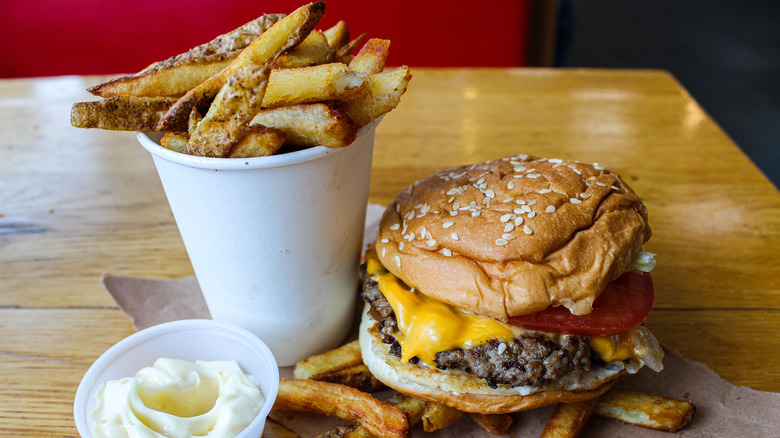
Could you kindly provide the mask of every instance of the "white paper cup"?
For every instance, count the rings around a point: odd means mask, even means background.
[[[192,362],[199,360],[235,360],[244,372],[254,377],[262,391],[265,401],[260,413],[236,438],[254,438],[260,436],[277,395],[279,384],[279,370],[273,355],[265,343],[247,330],[231,325],[209,320],[181,320],[153,326],[138,332],[122,340],[110,348],[97,359],[85,374],[77,390],[74,400],[74,420],[81,438],[91,438],[93,434],[90,416],[97,403],[96,393],[108,381],[134,376],[142,368],[153,365],[158,358],[182,359]]]
[[[254,333],[267,343],[281,366],[289,366],[306,357],[336,346],[344,339],[352,324],[357,289],[357,276],[367,202],[375,129],[378,121],[361,128],[354,143],[345,148],[314,147],[290,153],[257,158],[208,158],[177,153],[159,146],[159,134],[137,133],[138,140],[151,154],[213,320],[238,324]]]

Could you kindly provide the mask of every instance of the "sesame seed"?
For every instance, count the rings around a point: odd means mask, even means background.
[[[475,210],[477,211],[473,211],[471,214],[472,217],[476,217],[480,216],[481,211],[479,210]]]
[[[404,236],[404,240],[405,239],[409,241],[413,241],[415,237],[415,234],[412,232],[411,232]]]
[[[599,181],[598,181],[594,184],[604,187],[606,187],[606,184],[603,183]]]
[[[459,240],[459,235],[456,233],[451,233],[450,237],[454,240]]]
[[[507,233],[513,230],[515,226],[513,223],[507,223],[504,228],[504,232]]]
[[[574,204],[581,204],[582,202],[582,201],[576,198],[570,198],[570,202]]]
[[[449,212],[450,216],[456,216],[458,213],[458,211],[454,210],[456,211],[451,211]]]
[[[384,246],[381,250],[381,256],[384,257],[385,257],[386,252],[386,248]]]
[[[556,211],[556,207],[553,205],[548,205],[545,210],[546,213],[552,213]]]
[[[400,227],[401,226],[397,223],[389,227],[391,231],[392,230],[398,230]]]
[[[399,213],[400,213],[400,204],[396,204],[395,207],[396,212]]]
[[[591,195],[591,194],[583,192],[583,193],[580,194],[580,197],[584,199],[588,199]]]
[[[420,218],[425,216],[425,213],[421,213],[417,215],[416,218]]]
[[[507,349],[507,345],[503,342],[501,342],[498,347],[497,351],[499,355],[503,353]]]
[[[542,175],[540,174],[528,174],[527,177],[533,179],[538,178]]]
[[[549,162],[556,164],[559,164],[563,161],[560,159],[549,159]]]
[[[604,170],[603,166],[602,168],[598,163],[593,163],[593,165],[594,169],[599,170]]]
[[[494,198],[495,196],[495,192],[491,189],[487,189],[485,193],[485,195],[489,198]]]
[[[526,167],[522,166],[516,166],[515,168],[514,166],[514,171],[517,172],[521,172],[526,170]]]
[[[455,197],[453,196],[449,198],[448,203],[452,203],[454,201]]]
[[[427,231],[425,226],[422,226],[420,229],[420,239],[424,239]]]
[[[523,175],[517,174],[512,177],[514,178],[522,178],[525,176]]]
[[[520,208],[515,208],[513,211],[515,214],[520,215],[525,213],[525,211]]]
[[[421,213],[428,213],[426,212],[430,211],[430,205],[426,203],[421,208]]]
[[[389,239],[385,238],[381,239],[381,242],[384,243],[388,243],[389,241]]]
[[[524,221],[523,217],[519,216],[517,217],[516,217],[514,221],[515,225],[516,226],[520,226]]]
[[[394,258],[396,264],[400,269],[401,265],[401,261],[399,256],[397,254]]]
[[[551,189],[542,189],[538,192],[541,194],[545,194],[548,193],[552,191]]]
[[[524,233],[528,235],[530,235],[534,232],[533,231],[528,225],[524,225],[523,230]]]
[[[403,249],[405,246],[405,242],[401,241],[398,246],[399,251],[403,250]]]
[[[414,209],[421,209],[423,206],[423,204],[419,204],[415,205]]]
[[[452,227],[454,224],[454,222],[450,221],[443,223],[442,226],[445,229]]]
[[[527,216],[529,217],[527,218],[531,218],[535,217],[536,213],[537,212],[534,211],[530,212]]]
[[[426,241],[427,245],[431,247],[435,247],[436,243],[436,240],[432,239]]]
[[[454,203],[452,207],[454,210],[458,210],[460,206],[460,204],[456,202],[457,203]]]
[[[516,204],[521,205],[525,205],[526,203],[526,201],[521,199],[517,199],[516,202]]]
[[[448,257],[452,256],[452,251],[447,248],[443,248],[442,251],[443,255],[447,256]]]
[[[510,214],[505,214],[500,217],[500,221],[503,223],[505,223],[512,219],[514,215]]]
[[[529,205],[523,205],[521,208],[524,212],[529,213],[533,212]]]
[[[483,199],[482,203],[486,205],[490,205],[489,204],[491,200],[491,198],[487,196],[484,198]]]
[[[414,210],[410,211],[409,212],[405,217],[405,219],[410,219],[414,218],[415,214]]]
[[[480,185],[484,183],[485,182],[485,178],[481,178],[477,181],[477,185]]]
[[[528,202],[528,205],[531,206],[535,205],[537,202],[537,200],[532,200]]]
[[[455,195],[459,193],[459,190],[457,188],[453,188],[446,192],[448,193],[445,194],[452,196],[450,195]]]
[[[513,234],[508,233],[504,233],[502,236],[502,238],[508,241],[510,241],[516,238]]]
[[[509,243],[507,240],[500,238],[495,240],[495,244],[499,246],[504,246],[508,244]]]
[[[507,188],[510,190],[512,190],[515,186],[515,185],[514,181],[509,181],[507,184]]]
[[[619,188],[613,185],[614,186],[611,186],[612,189],[617,191],[618,189],[619,191]]]
[[[576,174],[581,175],[582,175],[582,172],[579,170],[575,168],[571,168]]]

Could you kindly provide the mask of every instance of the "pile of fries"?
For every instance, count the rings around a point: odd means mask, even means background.
[[[467,416],[489,434],[504,435],[512,424],[514,418],[508,414],[496,414],[490,415],[467,413],[437,403],[425,401],[397,393],[382,402],[368,393],[386,388],[375,379],[362,361],[359,343],[355,341],[301,361],[294,368],[294,379],[282,379],[278,397],[274,406],[274,410],[306,411],[347,420],[354,424],[323,432],[316,438],[406,437],[416,425],[421,423],[424,431],[431,432],[444,428]],[[541,436],[545,438],[561,437],[572,438],[577,436],[593,414],[634,425],[673,433],[688,424],[696,410],[691,402],[612,387],[604,396],[581,403],[571,404],[558,403]],[[280,437],[295,437],[294,432],[286,430]],[[276,428],[283,427],[275,423]]]
[[[396,107],[412,76],[407,66],[385,70],[390,41],[370,38],[356,54],[352,54],[365,38],[365,34],[351,40],[346,23],[342,21],[323,31],[314,29],[324,14],[325,2],[315,2],[301,7],[290,14],[267,14],[211,41],[168,59],[151,65],[137,74],[117,78],[87,89],[93,94],[106,99],[73,104],[70,123],[75,127],[133,131],[157,131],[165,133],[161,141],[163,146],[178,152],[209,157],[251,157],[275,154],[283,145],[298,148],[313,146],[344,147],[354,142],[358,130]]]

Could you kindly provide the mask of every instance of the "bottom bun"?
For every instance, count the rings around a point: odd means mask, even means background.
[[[421,361],[417,364],[402,363],[400,358],[389,354],[390,345],[382,343],[378,330],[378,323],[368,315],[366,305],[360,326],[359,341],[364,362],[375,377],[390,387],[402,393],[425,400],[436,402],[467,412],[489,414],[508,413],[532,409],[560,402],[567,403],[574,403],[600,396],[628,374],[621,363],[611,363],[601,367],[594,366],[590,372],[575,371],[571,372],[558,382],[542,387],[532,387],[522,386],[513,388],[506,385],[500,385],[496,388],[490,388],[485,380],[459,370],[442,370],[429,366]]]

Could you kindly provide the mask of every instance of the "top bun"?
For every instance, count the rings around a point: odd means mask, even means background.
[[[590,314],[593,302],[608,284],[626,271],[651,235],[645,206],[629,186],[617,175],[597,165],[520,155],[478,164],[450,168],[418,181],[397,196],[384,212],[376,243],[378,256],[387,269],[419,292],[469,311],[504,321],[510,317],[537,312],[551,306],[563,305],[576,315]]]

